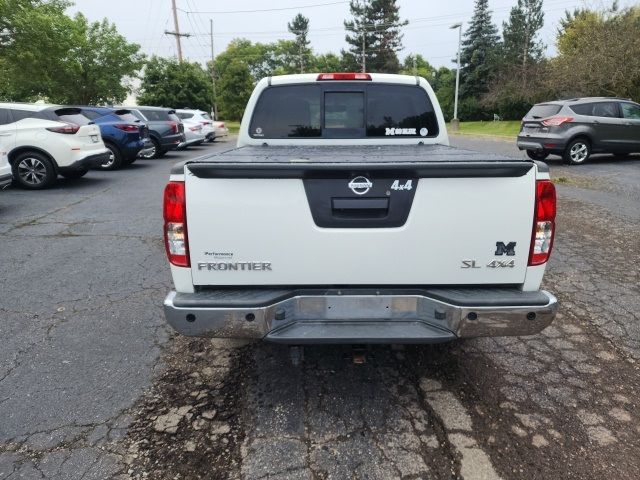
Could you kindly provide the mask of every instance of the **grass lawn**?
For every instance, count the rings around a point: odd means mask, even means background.
[[[239,130],[240,126],[240,122],[238,121],[225,121],[225,124],[229,130],[230,134],[237,134]]]
[[[516,137],[519,133],[521,122],[516,120],[517,121],[484,121],[460,122],[460,134],[483,135],[488,135],[506,137]],[[452,134],[450,125],[448,129]]]

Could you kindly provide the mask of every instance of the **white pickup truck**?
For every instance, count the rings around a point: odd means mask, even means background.
[[[399,75],[344,73],[277,76],[260,80],[250,98],[241,125],[237,147],[175,165],[164,195],[165,243],[175,287],[163,302],[167,321],[184,335],[254,339],[297,345],[319,343],[436,343],[464,337],[536,334],[550,324],[557,311],[556,297],[539,289],[555,233],[555,191],[545,164],[450,148],[445,122],[435,95],[425,78]]]

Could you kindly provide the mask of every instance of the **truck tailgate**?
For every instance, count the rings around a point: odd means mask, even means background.
[[[349,155],[348,148],[328,148],[305,155],[293,154],[294,149],[266,156],[247,151],[218,156],[185,166],[188,234],[193,283],[198,286],[247,285],[426,285],[519,284],[524,282],[531,239],[534,205],[536,168],[532,162],[484,157],[453,149],[392,147]]]

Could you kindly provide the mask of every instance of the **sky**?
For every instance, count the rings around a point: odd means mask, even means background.
[[[193,35],[182,39],[183,56],[190,61],[204,62],[210,58],[211,52],[209,31],[211,18],[214,22],[214,50],[219,54],[233,38],[243,37],[255,42],[268,42],[294,38],[287,30],[287,23],[299,12],[310,19],[310,40],[315,53],[339,52],[345,46],[343,20],[349,17],[349,1],[329,0],[221,0],[176,0],[180,31]],[[463,22],[465,29],[473,12],[474,0],[398,0],[401,17],[410,21],[404,29],[403,50],[398,54],[401,59],[410,54],[420,54],[434,66],[453,67],[458,44],[458,32],[449,28],[454,23]],[[174,31],[171,0],[76,0],[76,5],[68,9],[70,14],[81,12],[91,20],[109,19],[128,40],[140,44],[144,53],[168,57],[176,56],[177,49],[174,37],[164,34],[165,30]],[[540,35],[547,47],[547,55],[555,54],[555,39],[558,23],[565,10],[583,6],[601,7],[606,0],[544,0],[545,23]],[[489,0],[494,22],[500,29],[516,0]],[[622,0],[621,6],[631,5],[634,0]]]

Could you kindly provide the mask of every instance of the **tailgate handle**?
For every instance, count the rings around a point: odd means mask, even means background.
[[[351,212],[356,211],[375,211],[388,210],[389,206],[389,198],[332,198],[332,209],[334,210]]]

